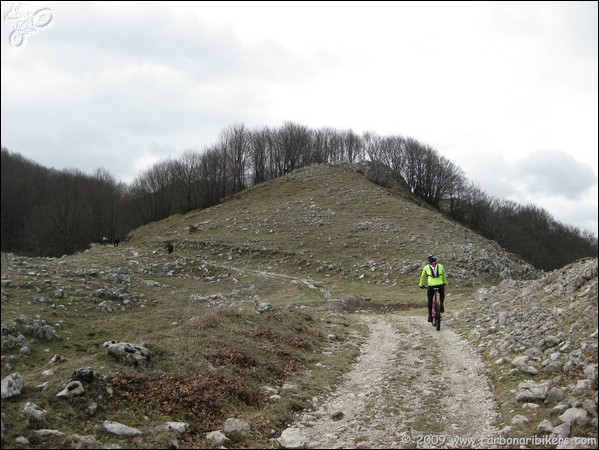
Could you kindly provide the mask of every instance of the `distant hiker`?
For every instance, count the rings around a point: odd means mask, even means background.
[[[174,249],[174,246],[170,241],[165,247],[168,253],[170,254],[172,253]]]
[[[432,322],[432,304],[434,292],[433,288],[439,288],[441,312],[444,312],[444,299],[445,295],[444,288],[446,284],[446,274],[444,266],[441,264],[437,264],[437,258],[434,254],[428,255],[428,264],[423,268],[419,282],[419,287],[423,289],[428,286],[427,294],[428,302],[428,322]]]
[[[108,243],[108,238],[105,236],[103,236],[102,239],[102,244],[105,245]]]
[[[116,237],[114,241],[114,247],[118,247],[120,242],[120,241],[119,237]]]

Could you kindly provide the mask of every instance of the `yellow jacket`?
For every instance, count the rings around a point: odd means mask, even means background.
[[[446,284],[446,274],[443,264],[436,264],[437,273],[436,277],[433,268],[429,263],[423,269],[421,275],[419,283],[419,288],[426,285],[431,286],[440,286]]]

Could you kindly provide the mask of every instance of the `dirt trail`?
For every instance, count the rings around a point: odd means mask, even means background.
[[[304,415],[292,428],[291,433],[301,437],[300,446],[308,448],[492,448],[485,440],[496,435],[495,421],[498,417],[483,363],[475,349],[466,341],[446,326],[438,333],[424,318],[387,314],[362,316],[371,331],[362,347],[359,359],[335,392],[321,403],[317,410]]]

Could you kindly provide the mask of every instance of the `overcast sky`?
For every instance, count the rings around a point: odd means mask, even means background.
[[[136,2],[2,2],[1,93],[1,146],[49,168],[77,168],[89,174],[101,166],[127,184],[153,164],[192,149],[200,151],[216,143],[221,132],[230,125],[244,124],[249,128],[278,127],[288,120],[315,129],[323,127],[413,138],[433,148],[465,170],[466,176],[491,196],[545,208],[557,221],[597,234],[598,114],[598,2]]]

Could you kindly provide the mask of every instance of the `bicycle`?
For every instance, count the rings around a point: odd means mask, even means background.
[[[437,331],[440,331],[441,321],[441,307],[440,302],[438,298],[439,296],[439,288],[433,288],[433,293],[432,316],[432,323],[433,327],[435,327]]]
[[[9,41],[10,45],[17,47],[21,46],[25,41],[26,35],[37,33],[39,29],[45,27],[51,23],[53,19],[53,13],[51,9],[47,8],[42,8],[32,13],[27,10],[27,7],[20,3],[12,5],[10,10],[4,15],[4,21],[13,23],[13,30],[9,37]]]

